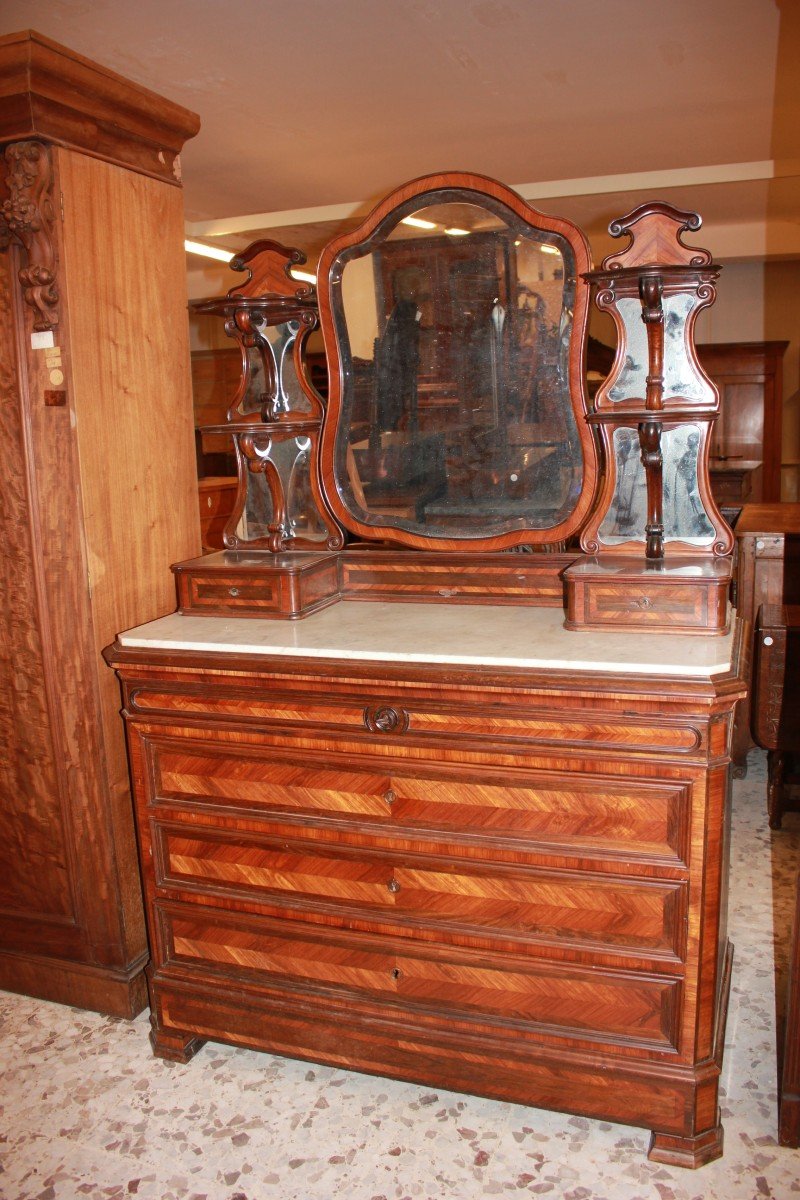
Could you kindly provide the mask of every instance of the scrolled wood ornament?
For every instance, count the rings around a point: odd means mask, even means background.
[[[55,213],[53,203],[53,169],[48,147],[37,141],[11,143],[5,150],[7,196],[0,205],[0,247],[5,250],[14,238],[25,248],[28,262],[17,272],[24,300],[35,311],[33,329],[41,332],[53,329],[58,323],[59,293],[57,283],[58,259],[55,238]]]

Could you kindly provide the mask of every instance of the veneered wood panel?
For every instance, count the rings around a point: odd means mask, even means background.
[[[56,154],[64,199],[63,256],[71,346],[72,399],[81,466],[81,491],[93,619],[92,633],[97,655],[122,630],[175,610],[174,587],[169,568],[174,561],[197,554],[200,548],[185,284],[182,192],[153,179],[65,149]],[[110,778],[116,783],[126,779],[127,769],[118,717],[118,691],[112,675],[102,668],[99,679],[103,727]]]
[[[155,830],[156,875],[160,887],[205,889],[278,908],[288,899],[302,897],[306,912],[347,916],[348,927],[367,914],[384,926],[393,922],[411,938],[424,937],[427,927],[434,927],[441,941],[484,941],[492,937],[519,944],[550,943],[662,954],[678,962],[682,951],[683,884],[506,867],[470,860],[454,864],[451,845],[430,841],[416,858],[386,841],[374,839],[369,849],[350,854],[333,838],[333,846],[293,841],[262,842],[254,836],[220,839],[202,831],[159,826]]]
[[[600,979],[591,968],[561,967],[534,960],[456,952],[429,945],[413,953],[410,947],[388,938],[378,939],[350,931],[345,938],[335,931],[312,930],[269,920],[233,919],[201,908],[185,911],[158,907],[168,952],[162,971],[168,974],[173,963],[187,962],[228,969],[232,979],[268,975],[293,990],[309,984],[348,990],[357,1002],[359,995],[443,1008],[441,1020],[490,1015],[518,1031],[526,1025],[587,1037],[618,1038],[666,1049],[675,1042],[674,1016],[680,984],[672,978],[605,972]]]
[[[490,708],[477,713],[463,709],[450,713],[419,702],[402,709],[402,728],[418,735],[459,737],[463,735],[521,743],[562,744],[567,738],[604,749],[656,749],[685,754],[696,752],[703,744],[703,733],[692,724],[605,716],[596,720],[586,717],[552,719],[544,709],[524,714],[511,711],[501,714]],[[137,712],[176,713],[185,715],[204,714],[256,723],[261,727],[301,725],[306,728],[363,730],[369,728],[374,706],[355,703],[351,700],[326,702],[302,697],[216,695],[213,701],[196,691],[182,690],[160,691],[144,686],[131,695],[132,705]]]
[[[308,817],[375,821],[393,828],[450,831],[497,837],[524,837],[529,845],[579,845],[584,852],[640,854],[680,863],[683,850],[683,826],[688,798],[686,785],[649,780],[560,777],[555,773],[520,774],[503,784],[477,779],[440,779],[420,766],[418,775],[401,772],[393,766],[366,771],[304,766],[263,755],[249,757],[202,753],[151,742],[151,776],[155,782],[155,799],[184,799],[223,808],[230,804],[274,817],[286,814]]]

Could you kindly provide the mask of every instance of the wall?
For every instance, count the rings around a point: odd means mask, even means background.
[[[788,340],[790,344],[784,358],[783,461],[782,482],[782,499],[796,501],[800,499],[800,260],[768,262],[765,267],[764,336],[766,340]]]

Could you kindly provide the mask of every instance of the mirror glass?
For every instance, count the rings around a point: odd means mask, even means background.
[[[361,522],[402,528],[418,534],[451,538],[486,537],[520,529],[546,529],[566,520],[579,502],[584,463],[569,387],[569,348],[576,288],[575,256],[565,237],[530,226],[498,200],[450,188],[395,210],[370,241],[345,250],[334,263],[333,314],[342,364],[342,413],[336,433],[335,458],[337,485],[347,508]]]
[[[678,540],[697,546],[712,545],[715,532],[700,498],[697,469],[701,434],[698,425],[687,424],[663,430],[661,440],[663,463],[663,517],[665,542]],[[632,540],[644,542],[647,513],[646,478],[641,459],[638,429],[621,427],[614,430],[613,443],[616,468],[616,485],[614,498],[599,531],[599,537],[608,546]]]
[[[283,536],[303,538],[316,542],[325,543],[328,534],[319,516],[310,488],[310,460],[312,441],[307,435],[273,439],[267,436],[255,439],[256,455],[252,468],[246,471],[246,498],[238,533],[243,541],[252,541],[269,537],[275,510],[272,492],[269,485],[270,473],[279,476],[286,510],[283,516]]]
[[[311,412],[311,405],[304,393],[294,365],[293,350],[301,326],[299,321],[294,320],[275,325],[257,326],[254,321],[253,345],[246,347],[249,369],[247,390],[238,407],[239,414],[247,415],[264,412],[264,419],[272,420],[289,413],[306,414]]]
[[[688,317],[693,307],[700,303],[696,294],[678,294],[663,297],[664,329],[664,400],[672,398],[687,401],[712,404],[714,400],[713,388],[702,376],[688,355],[686,337]],[[636,399],[643,402],[646,396],[646,380],[648,372],[648,354],[646,326],[642,319],[642,308],[639,299],[634,297],[620,297],[616,306],[626,329],[626,356],[618,378],[608,393],[608,399],[614,402]]]

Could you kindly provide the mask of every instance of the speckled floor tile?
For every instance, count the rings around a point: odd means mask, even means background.
[[[747,779],[734,783],[733,869],[729,929],[736,950],[721,1098],[726,1139],[724,1159],[692,1173],[647,1162],[647,1131],[465,1096],[208,1043],[188,1066],[161,1062],[150,1055],[147,1015],[129,1023],[0,992],[0,1199],[5,1200],[76,1200],[80,1197],[152,1200],[461,1200],[493,1196],[538,1196],[564,1200],[800,1200],[800,1152],[777,1147],[775,972],[783,967],[800,845],[800,816],[786,816],[784,830],[772,834],[766,822],[764,757],[753,753]]]

